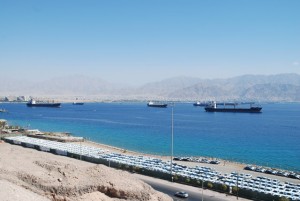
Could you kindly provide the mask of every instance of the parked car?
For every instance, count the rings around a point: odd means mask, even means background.
[[[174,195],[177,197],[184,198],[188,198],[188,193],[187,193],[183,191],[178,191],[180,192],[176,192]]]

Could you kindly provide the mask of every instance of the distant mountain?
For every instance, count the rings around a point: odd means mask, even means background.
[[[219,100],[226,101],[243,100],[247,101],[251,100],[256,101],[300,101],[300,75],[294,74],[281,74],[277,75],[271,75],[267,76],[263,75],[245,75],[232,78],[228,79],[222,79],[208,80],[202,81],[194,85],[181,89],[172,92],[168,94],[169,99],[180,99],[209,100]]]
[[[142,86],[137,88],[134,90],[134,94],[138,94],[141,95],[147,99],[166,99],[170,98],[166,95],[171,92],[191,86],[197,83],[202,81],[202,79],[193,77],[174,77],[176,78],[171,78],[163,80],[159,82],[156,82],[148,83]]]
[[[78,75],[65,77],[61,77],[48,80],[42,82],[7,79],[6,77],[1,77],[2,81],[0,85],[0,96],[16,95],[37,96],[71,97],[83,96],[95,100],[165,100],[192,101],[201,100],[205,101],[209,100],[228,101],[247,101],[251,100],[256,101],[300,101],[300,75],[296,74],[279,74],[277,75],[246,75],[225,79],[202,79],[194,77],[177,77],[155,82],[149,83],[139,87],[131,87],[121,84],[111,83],[101,79]]]
[[[242,99],[247,100],[271,101],[300,101],[300,84],[299,86],[288,84],[284,84],[272,83],[270,84],[258,84],[251,87],[244,91],[241,95]]]
[[[38,93],[60,95],[89,95],[93,94],[94,95],[107,94],[113,93],[118,88],[114,84],[110,83],[98,78],[93,78],[85,76],[81,76],[77,75],[79,76],[72,76],[56,78],[49,80],[33,85],[30,89],[33,93]]]
[[[61,77],[55,78],[48,80],[38,82],[33,80],[29,81],[25,81],[6,79],[1,80],[5,83],[0,85],[0,95],[4,96],[11,95],[20,95],[43,96],[101,96],[105,95],[107,96],[111,96],[115,94],[119,95],[126,91],[126,87],[121,87],[116,84],[107,82],[99,78],[96,78],[78,75],[72,75],[74,76]]]

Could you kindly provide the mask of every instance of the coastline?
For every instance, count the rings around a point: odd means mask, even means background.
[[[224,114],[213,115],[207,114],[194,108],[189,104],[187,105],[177,105],[178,123],[176,123],[175,137],[174,146],[181,149],[175,149],[177,156],[201,156],[224,159],[229,161],[247,164],[253,164],[261,166],[300,172],[299,152],[292,150],[297,150],[297,142],[300,137],[297,133],[299,126],[299,120],[294,120],[289,123],[285,123],[277,129],[268,131],[268,134],[256,130],[264,130],[257,127],[273,122],[265,121],[256,122],[257,117],[250,115],[233,115],[232,120],[244,119],[241,123],[249,124],[249,122],[254,123],[258,129],[255,128],[254,139],[250,131],[252,126],[247,126],[247,131],[243,135],[235,131],[241,127],[235,127],[235,123],[229,126],[224,127],[223,131],[216,129],[212,129],[214,123],[207,124],[206,122],[222,122]],[[52,132],[63,131],[68,131],[74,134],[74,136],[83,136],[101,143],[101,142],[131,150],[148,154],[167,155],[171,155],[168,147],[164,144],[169,143],[168,134],[167,137],[156,135],[153,136],[153,132],[159,132],[161,135],[170,131],[165,128],[169,125],[169,111],[165,110],[159,110],[164,116],[156,114],[156,110],[149,110],[145,105],[135,104],[87,104],[82,107],[75,107],[69,104],[58,110],[49,110],[39,109],[41,118],[38,121],[34,116],[37,110],[31,110],[24,106],[6,106],[11,115],[2,114],[4,119],[8,117],[8,122],[14,125],[21,125],[26,128],[49,130]],[[283,111],[292,112],[293,115],[297,114],[294,106],[288,105],[282,107],[274,106],[258,118],[270,119],[269,117],[279,116],[273,111]],[[130,134],[136,135],[136,139],[126,140],[128,131]],[[129,112],[135,112],[126,120],[121,115]],[[152,127],[149,120],[155,120],[159,127],[155,128]],[[51,114],[53,112],[62,115],[63,118],[53,118]],[[285,131],[290,131],[289,135],[283,139],[285,143],[280,141]],[[108,129],[103,132],[98,136],[98,132],[103,128]],[[269,142],[267,138],[271,135],[275,138]],[[201,142],[200,139],[205,141],[206,143],[200,146]],[[224,123],[220,123],[219,127],[223,129]],[[28,113],[28,117],[23,115],[24,112]],[[152,143],[150,147],[148,143],[150,139]],[[278,122],[283,118],[281,117],[275,121]],[[117,115],[108,115],[112,112]],[[297,140],[292,140],[294,135]],[[290,142],[289,146],[283,145]],[[14,114],[16,118],[11,118]],[[159,121],[154,119],[159,117]],[[53,120],[48,122],[48,118]],[[88,125],[93,125],[90,129]],[[123,140],[122,144],[118,140]],[[214,116],[219,117],[216,120]],[[279,122],[275,125],[281,125]],[[139,142],[131,143],[138,140]],[[104,140],[100,138],[108,138]],[[183,124],[180,122],[184,120]]]
[[[220,159],[217,160],[220,160],[220,164],[213,164],[196,162],[184,161],[174,161],[173,159],[173,163],[175,163],[186,166],[191,167],[199,166],[212,168],[219,172],[223,174],[229,174],[233,172],[235,172],[254,175],[252,176],[256,177],[268,177],[273,179],[277,179],[283,182],[290,182],[298,184],[300,184],[300,180],[292,178],[279,176],[278,175],[274,175],[258,172],[246,170],[244,169],[248,164],[241,163],[239,162]],[[108,150],[111,152],[121,154],[135,156],[143,156],[155,158],[160,159],[165,162],[169,161],[171,160],[171,156],[161,156],[153,154],[149,154],[128,150],[127,150],[117,147],[96,142],[89,140],[84,140],[86,141],[82,142],[82,145],[95,147]],[[81,143],[79,142],[74,142],[75,144],[79,144]],[[204,158],[208,158],[206,157],[201,157]]]
[[[217,174],[226,178],[227,176],[234,172],[242,175],[251,175],[251,180],[253,179],[255,181],[258,179],[263,178],[268,179],[272,178],[277,180],[281,183],[280,185],[296,185],[300,186],[300,181],[295,179],[289,178],[280,177],[275,175],[266,175],[265,173],[253,172],[248,171],[243,169],[245,164],[222,160],[220,164],[206,164],[197,162],[183,161],[173,161],[176,163],[189,168],[187,169],[192,169],[196,167],[196,166],[210,168]],[[76,153],[80,155],[80,160],[82,154],[88,154],[89,156],[89,152],[81,152],[82,148],[77,145],[81,145],[86,147],[82,150],[93,149],[92,147],[96,147],[101,149],[110,154],[122,154],[121,158],[125,157],[130,159],[130,156],[140,156],[152,158],[149,160],[161,159],[163,162],[170,161],[171,157],[169,156],[160,156],[149,154],[145,154],[128,150],[126,150],[116,147],[91,141],[84,141],[82,142],[72,142],[67,145],[59,145],[58,147],[62,146],[67,147],[73,144],[77,149]],[[95,166],[106,166],[106,168],[120,171],[119,167],[113,166],[115,168],[110,168],[110,165],[101,165],[104,163],[100,162]],[[30,151],[30,155],[25,158],[35,157],[36,147],[33,149],[25,149]],[[61,158],[67,156],[61,152],[49,152],[53,153],[57,153],[53,155],[62,155],[57,157],[59,157],[63,160],[69,160]],[[95,163],[87,163],[84,161],[78,160],[78,155],[77,157],[78,163],[83,163],[83,161],[85,165],[92,165]],[[32,140],[29,141],[25,140],[25,143],[27,142],[31,143],[32,142],[35,144]],[[60,182],[62,182],[62,178],[56,179]],[[33,147],[25,144],[26,147],[34,148]],[[10,154],[12,157],[12,161],[14,161],[14,156]],[[23,149],[24,145],[20,146],[20,149]],[[50,155],[46,158],[52,158],[52,155]],[[61,174],[60,168],[58,168],[58,172]],[[52,149],[56,150],[55,145]],[[190,185],[186,185],[188,189]],[[37,146],[42,146],[37,143]],[[5,145],[1,147],[7,147]],[[48,168],[48,165],[44,166]],[[170,170],[166,172],[168,174]],[[63,176],[67,175],[63,173]],[[227,196],[224,193],[223,196]],[[7,145],[10,146],[15,146],[13,145]],[[40,163],[38,161],[38,166]],[[26,168],[29,170],[31,168]],[[36,164],[36,161],[33,162]],[[97,152],[97,154],[101,152]],[[71,160],[75,159],[70,159]]]
[[[214,164],[198,162],[173,160],[173,164],[174,163],[191,167],[199,166],[212,168],[219,172],[223,174],[229,174],[235,172],[254,175],[252,176],[257,177],[266,177],[266,176],[270,178],[277,179],[283,182],[287,182],[300,183],[300,180],[292,178],[275,175],[259,172],[247,170],[243,169],[248,165],[253,165],[251,164],[247,164],[235,161],[220,159],[222,158],[218,158],[219,164]],[[71,143],[84,145],[108,150],[111,152],[125,155],[138,156],[144,156],[153,158],[160,159],[165,162],[171,161],[171,156],[152,154],[129,150],[122,148],[90,140],[85,139],[82,137],[78,137],[84,140],[80,142],[71,142]],[[66,132],[43,132],[46,136],[56,134],[58,138],[71,138],[76,137]],[[197,158],[207,159],[211,159],[215,160],[216,158],[201,156],[197,156]],[[266,168],[271,168],[267,166],[259,166]],[[289,171],[282,169],[278,169],[276,170]],[[28,136],[31,137],[33,136]],[[56,140],[59,141],[61,140]]]

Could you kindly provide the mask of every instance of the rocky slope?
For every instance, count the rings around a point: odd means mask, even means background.
[[[0,181],[8,186],[13,185],[15,187],[29,190],[31,194],[35,193],[39,197],[34,200],[45,200],[44,197],[54,201],[73,200],[77,201],[90,200],[98,201],[103,200],[121,200],[144,201],[151,200],[155,201],[172,200],[171,198],[161,193],[156,191],[151,187],[145,183],[135,178],[125,171],[116,170],[102,165],[93,164],[65,157],[55,155],[4,143],[0,143]],[[12,196],[11,193],[0,191],[0,197]]]

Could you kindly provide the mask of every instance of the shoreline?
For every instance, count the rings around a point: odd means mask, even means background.
[[[212,133],[213,139],[210,135],[204,135],[203,139],[208,140],[207,143],[206,148],[196,148],[202,142],[198,142],[199,138],[195,138],[197,141],[197,143],[193,143],[194,130],[182,130],[182,132],[188,132],[186,133],[192,136],[188,138],[181,138],[187,142],[192,141],[190,146],[183,145],[181,150],[176,149],[177,155],[173,156],[196,156],[207,158],[214,158],[221,159],[227,161],[244,164],[253,164],[257,166],[266,167],[270,167],[276,169],[283,170],[300,172],[300,165],[298,159],[297,161],[299,153],[294,153],[295,145],[297,149],[297,141],[293,141],[292,138],[288,138],[294,147],[287,146],[283,147],[283,151],[288,151],[287,153],[279,151],[276,147],[280,146],[280,135],[276,136],[274,143],[269,143],[270,151],[267,150],[263,145],[269,142],[264,138],[269,136],[267,134],[258,145],[255,145],[255,139],[249,146],[250,154],[247,150],[247,144],[249,144],[247,141],[237,136],[238,140],[242,142],[247,142],[242,144],[244,146],[240,146],[237,142],[231,143],[235,140],[230,140],[226,139],[230,131],[231,127],[228,127],[229,132],[225,132],[221,131],[216,132],[210,129]],[[94,120],[92,119],[91,124],[95,124],[91,129],[91,134],[87,131],[81,131],[81,126],[77,126],[76,124],[72,125],[73,122],[79,122],[83,121],[83,126],[90,117],[86,116],[85,119],[70,117],[72,119],[74,118],[71,123],[65,127],[65,125],[60,125],[60,122],[64,122],[66,120],[59,120],[53,119],[53,125],[47,124],[47,120],[45,118],[45,124],[34,126],[35,123],[40,123],[36,122],[33,117],[31,128],[42,127],[41,129],[46,130],[52,130],[53,132],[66,131],[70,130],[74,135],[72,136],[80,136],[82,135],[96,141],[110,144],[113,146],[119,146],[125,149],[132,150],[146,154],[153,155],[171,155],[169,148],[166,147],[166,145],[158,146],[155,141],[152,146],[146,141],[152,139],[151,133],[145,130],[145,139],[141,138],[141,143],[143,143],[143,146],[136,146],[132,143],[127,143],[126,140],[121,143],[116,143],[110,140],[104,140],[97,137],[97,128],[101,129],[100,124],[96,124]],[[103,125],[109,126],[110,130],[108,131],[113,131],[114,124],[121,123],[117,129],[116,130],[119,137],[113,137],[109,139],[115,140],[122,139],[126,139],[126,133],[122,131],[123,128],[127,129],[120,119],[110,115],[105,117],[111,121],[103,121]],[[140,120],[141,118],[133,119],[128,120],[129,125],[132,132],[137,134],[145,128],[151,128],[151,125],[148,124],[147,120]],[[31,122],[23,118],[19,120],[14,119],[10,119],[10,121],[16,121],[11,124],[20,124],[24,127],[29,128]],[[220,134],[220,142],[227,142],[229,146],[224,146],[221,144],[217,148],[216,152],[214,145],[208,141],[214,142],[214,139],[219,137]],[[82,108],[84,115],[89,115],[90,112],[89,108],[94,108],[93,106],[89,105],[86,110],[81,107],[74,107],[74,111],[79,109],[80,113]],[[10,106],[12,107],[7,106],[7,109],[10,108],[9,113],[13,111],[16,115],[18,110],[11,110],[19,107]],[[188,119],[193,123],[189,124],[194,129],[198,129],[197,124],[194,128],[194,119]],[[144,124],[148,127],[139,127],[135,128],[135,121],[140,123],[136,125]],[[294,133],[298,131],[296,129],[291,129],[293,135],[288,136],[294,136],[300,137]],[[48,112],[44,112],[42,119],[46,117]],[[94,109],[96,110],[90,110],[94,113],[102,111]],[[111,111],[115,111],[114,106],[108,110]],[[101,121],[103,117],[99,117],[95,117],[95,118]],[[4,113],[2,118],[12,118],[7,116],[6,117]],[[164,137],[164,140],[169,143],[169,139]],[[62,112],[65,112],[69,110],[72,106],[68,106],[67,110]],[[120,108],[131,108],[126,105]],[[104,135],[111,135],[107,131]],[[181,146],[181,142],[179,142],[176,146]],[[163,124],[164,128],[169,124]],[[61,126],[57,129],[53,129],[57,126]],[[70,118],[67,115],[68,113],[66,114],[66,118]],[[213,154],[210,150],[214,149]],[[159,142],[161,140],[155,138]],[[136,114],[141,115],[140,112]],[[190,110],[189,113],[185,113],[190,115]],[[99,108],[96,105],[95,108]],[[25,108],[24,111],[28,111]],[[189,108],[193,106],[188,106]],[[23,110],[23,106],[21,109]],[[282,132],[278,132],[279,134]],[[144,148],[145,146],[147,150]]]
[[[243,169],[250,164],[239,163],[239,162],[220,159],[217,160],[220,160],[220,164],[213,164],[197,162],[185,161],[174,161],[173,159],[173,163],[178,163],[176,164],[184,165],[190,167],[200,166],[204,167],[208,167],[214,169],[219,172],[223,174],[229,174],[233,172],[248,174],[252,175],[254,177],[266,177],[274,179],[277,179],[283,182],[290,182],[298,184],[300,184],[300,180],[294,178],[286,177],[275,175],[259,172],[247,170]],[[153,154],[148,154],[134,151],[128,150],[113,146],[89,140],[86,140],[81,144],[87,146],[91,146],[108,150],[111,152],[116,153],[127,155],[136,156],[143,156],[155,158],[160,159],[165,162],[169,161],[171,160],[171,156],[161,156]],[[79,144],[81,143],[80,142],[74,142],[72,143]],[[203,158],[209,158],[207,157],[200,157]]]
[[[166,161],[170,161],[171,156],[164,156],[158,157],[155,155],[149,155],[137,152],[129,151],[112,146],[99,143],[92,141],[64,143],[58,142],[44,142],[24,136],[10,138],[7,142],[14,145],[21,145],[19,146],[33,149],[28,152],[32,153],[36,151],[49,152],[60,157],[64,157],[76,159],[80,161],[80,163],[87,165],[96,163],[98,165],[103,165],[110,169],[112,167],[117,170],[123,170],[130,171],[130,173],[135,173],[135,167],[139,169],[139,167],[145,168],[145,175],[156,178],[155,174],[148,175],[147,171],[158,171],[160,175],[158,178],[169,181],[169,177],[172,172],[172,165],[170,170],[169,165]],[[291,191],[291,188],[300,189],[300,182],[298,179],[286,178],[275,175],[266,175],[265,173],[253,172],[249,173],[249,171],[245,170],[243,164],[240,164],[229,162],[220,165],[210,164],[203,164],[199,165],[199,162],[181,161],[176,161],[177,165],[174,164],[175,169],[174,174],[177,182],[178,177],[181,177],[178,181],[189,187],[194,181],[188,179],[196,179],[212,182],[213,187],[216,183],[218,185],[214,187],[214,191],[220,188],[217,186],[221,183],[231,187],[236,185],[247,190],[258,191],[264,194],[272,194],[271,196],[277,196],[276,192],[280,189],[279,196]],[[276,182],[269,188],[265,187],[271,182]],[[58,178],[58,182],[62,182],[62,178]],[[241,178],[241,181],[237,182],[237,178]],[[139,174],[144,175],[142,172],[137,171]],[[110,161],[114,162],[111,167]],[[82,159],[81,156],[88,157]],[[70,159],[61,159],[65,161]],[[275,194],[272,195],[273,190]],[[162,160],[156,160],[160,158]],[[178,169],[178,167],[183,167]],[[213,188],[208,186],[206,187]]]
[[[216,159],[220,161],[220,164],[213,164],[200,162],[190,161],[179,161],[173,159],[173,163],[176,163],[181,165],[185,165],[190,167],[201,166],[208,167],[212,168],[221,173],[225,174],[229,174],[233,172],[237,172],[241,173],[250,174],[257,177],[258,176],[274,178],[278,179],[284,182],[293,182],[300,183],[300,180],[293,178],[259,172],[247,170],[243,169],[248,165],[253,165],[251,164],[247,164],[236,161],[227,160],[220,158],[209,157],[201,156],[197,156],[197,158],[208,159]],[[90,140],[85,138],[83,142],[72,142],[70,143],[81,144],[88,146],[96,147],[108,150],[111,152],[116,153],[127,155],[138,156],[143,156],[155,158],[160,159],[165,162],[171,161],[171,156],[153,154],[134,151],[106,144]],[[57,133],[59,138],[68,137],[78,137],[77,135],[75,136],[69,133],[59,132],[54,132]],[[273,169],[291,172],[290,170],[286,170],[277,168],[273,168],[266,166],[258,166],[260,167]],[[42,132],[46,135],[53,132]]]

